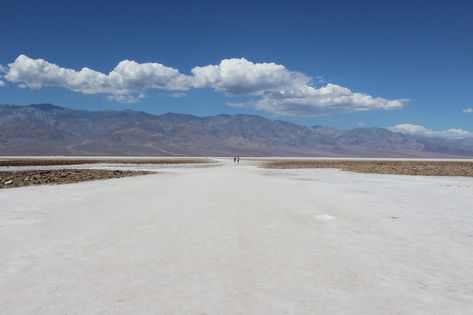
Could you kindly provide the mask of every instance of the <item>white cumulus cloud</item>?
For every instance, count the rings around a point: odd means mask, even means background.
[[[403,99],[390,100],[379,97],[373,97],[364,93],[354,92],[347,88],[334,84],[330,83],[323,87],[317,88],[313,86],[307,85],[284,89],[266,95],[256,103],[256,108],[282,115],[295,116],[315,116],[333,113],[361,111],[380,109],[389,110],[402,108],[409,100]]]
[[[158,63],[146,63],[140,64],[134,61],[125,60],[120,62],[110,73],[106,74],[85,67],[78,71],[62,67],[48,62],[42,59],[33,59],[21,54],[13,63],[9,64],[9,68],[5,78],[11,82],[19,83],[21,87],[28,87],[32,89],[38,89],[44,86],[54,86],[67,88],[74,91],[86,94],[108,94],[111,99],[127,102],[138,98],[144,95],[143,91],[152,88],[168,90],[185,90],[189,87],[190,77],[180,74],[178,70],[164,66]]]
[[[467,108],[463,110],[463,113],[473,113],[473,108]]]
[[[459,138],[473,137],[473,133],[466,130],[455,128],[440,131],[436,131],[425,127],[421,125],[409,124],[400,124],[389,128],[391,131],[404,133],[425,136],[433,137],[437,137],[452,138],[452,139]]]
[[[202,67],[196,67],[191,70],[194,76],[194,87],[209,87],[221,92],[232,95],[260,95],[271,91],[290,87],[303,86],[309,83],[310,78],[299,72],[288,71],[284,66],[273,63],[254,63],[243,58],[239,59],[225,59],[221,61],[219,65],[210,65]]]
[[[38,89],[44,86],[52,86],[61,87],[86,94],[105,94],[107,98],[122,102],[134,102],[145,96],[145,91],[149,89],[161,89],[180,93],[190,89],[209,88],[229,96],[257,97],[248,102],[248,106],[276,114],[295,116],[311,116],[342,112],[362,111],[379,109],[386,110],[402,108],[409,100],[403,99],[392,100],[352,91],[345,87],[330,83],[320,87],[314,86],[310,77],[300,72],[288,70],[285,66],[274,63],[254,63],[243,58],[225,59],[216,65],[194,67],[189,75],[183,74],[176,69],[157,63],[139,63],[128,60],[121,61],[112,71],[107,74],[85,67],[78,71],[62,67],[41,59],[34,59],[21,54],[8,68],[5,77],[8,81],[17,83],[19,87],[28,87],[32,89]],[[174,93],[170,95],[183,95]]]

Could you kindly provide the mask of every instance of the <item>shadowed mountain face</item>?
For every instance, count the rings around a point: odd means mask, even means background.
[[[47,104],[25,106],[5,105],[0,106],[0,155],[176,155],[199,156],[342,156],[379,157],[473,156],[473,139],[449,140],[437,138],[418,137],[396,133],[380,128],[362,128],[343,131],[323,126],[306,127],[279,120],[270,120],[262,117],[249,115],[222,115],[202,118],[190,115],[168,113],[158,116],[136,111],[101,111],[95,112],[69,109]]]

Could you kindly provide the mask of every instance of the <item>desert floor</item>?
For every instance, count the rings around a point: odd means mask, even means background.
[[[279,170],[258,168],[253,161],[243,160],[240,166],[222,158],[219,165],[180,166],[136,165],[132,169],[159,170],[157,174],[54,186],[35,186],[0,190],[0,314],[473,314],[473,177],[430,177],[352,173],[331,169],[313,169]],[[111,169],[125,166],[101,165],[96,167]]]

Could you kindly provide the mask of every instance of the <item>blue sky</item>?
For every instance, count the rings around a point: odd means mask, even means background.
[[[340,128],[367,126],[391,127],[399,125],[407,131],[423,133],[419,126],[440,134],[451,128],[473,132],[473,114],[466,109],[473,107],[473,4],[468,1],[431,2],[423,1],[339,1],[335,3],[311,1],[288,1],[284,3],[243,1],[142,1],[122,2],[74,1],[6,1],[0,4],[2,34],[1,38],[0,63],[3,67],[0,91],[0,103],[23,104],[48,102],[68,107],[93,110],[130,108],[156,114],[172,112],[206,115],[246,113],[287,120],[306,125],[325,125]],[[93,73],[78,73],[84,67],[92,69]]]

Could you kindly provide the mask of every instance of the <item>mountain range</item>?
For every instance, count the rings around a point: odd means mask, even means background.
[[[157,116],[148,113],[129,110],[121,111],[91,111],[70,109],[49,104],[35,104],[26,106],[10,105],[0,105],[0,155],[134,155],[199,156],[320,156],[347,157],[444,157],[473,156],[473,138],[458,139],[454,140],[434,137],[424,137],[404,134],[381,128],[358,128],[347,130],[342,130],[321,126],[303,126],[280,120],[273,120],[253,115],[221,115],[206,117],[200,117],[184,114],[169,113]]]

